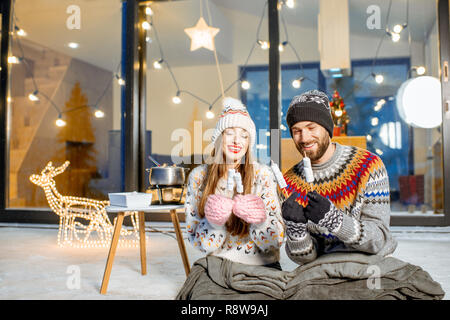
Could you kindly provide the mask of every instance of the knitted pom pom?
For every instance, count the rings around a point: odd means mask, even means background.
[[[212,194],[208,198],[205,204],[204,213],[205,211],[205,216],[209,222],[216,225],[223,226],[231,215],[233,206],[233,200],[229,198],[219,195]]]
[[[259,224],[265,221],[266,219],[265,207],[264,203],[260,197],[252,194],[248,194],[244,195],[235,195],[234,200],[233,213],[240,218],[249,223],[254,224]]]
[[[238,110],[247,111],[246,108],[240,100],[230,97],[226,97],[222,100],[223,110],[231,109]]]

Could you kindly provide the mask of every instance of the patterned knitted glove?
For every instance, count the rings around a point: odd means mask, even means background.
[[[289,238],[293,240],[298,240],[304,238],[308,232],[306,224],[307,220],[304,213],[304,209],[296,200],[298,193],[294,192],[287,200],[283,202],[282,207],[282,216],[285,222],[286,228],[286,233]]]
[[[251,224],[260,224],[266,220],[266,215],[264,202],[262,200],[259,196],[251,194],[241,195],[239,194],[234,197],[234,201],[233,212],[236,216]]]
[[[299,197],[297,192],[293,192],[289,198],[285,201],[283,202],[282,207],[282,215],[283,219],[287,221],[291,221],[295,223],[305,223],[307,222],[307,218],[305,217],[304,208],[295,200]]]
[[[204,210],[206,219],[211,223],[219,226],[223,226],[229,218],[232,212],[233,205],[234,203],[232,199],[219,195],[213,194],[208,197],[208,198],[205,204]]]
[[[342,213],[326,198],[322,196],[315,191],[311,192],[308,192],[307,196],[309,200],[307,205],[305,209],[305,214],[308,219],[322,227],[328,228],[328,231],[333,232],[341,225],[343,218]]]

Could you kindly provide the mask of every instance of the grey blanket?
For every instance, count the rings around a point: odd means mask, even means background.
[[[207,256],[195,262],[187,279],[176,298],[180,300],[237,300],[241,299],[252,300],[260,300],[275,299],[279,300],[332,299],[356,299],[360,300],[389,299],[442,299],[445,294],[439,283],[435,282],[427,272],[416,266],[392,257],[384,257],[359,253],[334,253],[321,256],[312,262],[297,268],[291,272],[278,270],[261,266],[253,266],[237,263],[214,256]]]

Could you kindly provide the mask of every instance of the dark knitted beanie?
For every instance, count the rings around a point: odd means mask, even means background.
[[[303,121],[310,121],[315,122],[324,127],[332,138],[334,125],[330,109],[328,96],[324,92],[317,90],[311,90],[293,98],[289,106],[286,117],[286,121],[292,136],[292,132],[291,127],[298,122]]]

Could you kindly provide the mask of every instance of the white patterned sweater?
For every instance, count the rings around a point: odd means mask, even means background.
[[[218,226],[210,223],[205,217],[201,218],[198,212],[198,208],[202,194],[203,181],[207,171],[207,164],[193,168],[189,176],[185,205],[186,227],[190,244],[205,253],[225,258],[232,261],[251,265],[265,265],[279,261],[280,255],[279,250],[284,240],[284,227],[281,215],[281,208],[278,197],[276,180],[270,167],[255,162],[254,169],[254,181],[251,192],[261,197],[265,205],[266,219],[262,224],[250,224],[248,235],[243,237],[231,235],[224,226]],[[215,193],[231,198],[232,194],[226,190],[227,184],[226,178],[222,177],[218,182]]]

